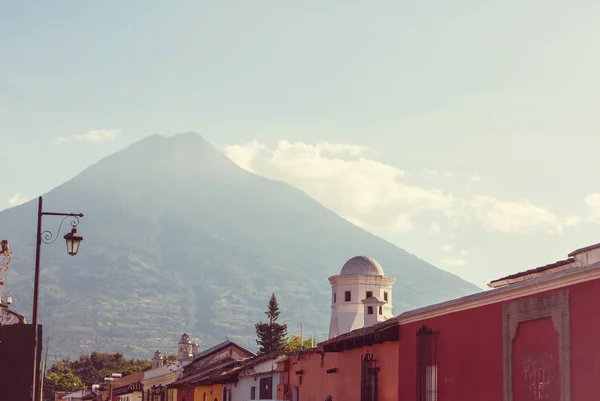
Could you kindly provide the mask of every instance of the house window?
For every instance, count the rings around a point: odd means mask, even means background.
[[[424,326],[417,332],[417,401],[437,401],[438,389],[438,373],[437,369],[438,365],[437,356],[437,333],[431,329]]]
[[[351,300],[351,291],[345,291],[345,302],[350,302]]]
[[[333,295],[333,303],[336,303],[337,301],[337,293],[334,292]]]
[[[379,308],[379,315],[382,315],[382,306],[379,306],[378,310]]]
[[[369,315],[373,315],[373,308],[372,306],[368,306],[367,309],[367,314]]]
[[[384,301],[387,302],[388,302],[388,292],[384,292]]]
[[[362,356],[361,383],[361,396],[360,401],[378,401],[378,374],[380,370],[376,363],[373,354],[366,354]]]
[[[250,398],[251,400],[255,400],[256,398],[256,387],[252,386],[250,390],[251,390],[250,393]]]
[[[366,294],[366,298],[369,298],[373,296],[373,292],[371,291],[367,291]]]

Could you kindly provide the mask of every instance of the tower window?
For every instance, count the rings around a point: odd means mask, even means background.
[[[373,308],[372,306],[368,306],[367,309],[367,314],[369,315],[373,315],[374,311],[373,312]]]
[[[382,308],[383,310],[382,306],[379,306],[379,315],[382,315]]]
[[[345,302],[350,302],[351,300],[351,291],[345,291]]]
[[[334,292],[333,295],[333,303],[336,303],[337,301],[337,293]]]
[[[384,301],[387,302],[388,300],[388,292],[384,292]]]
[[[373,296],[373,292],[371,291],[367,291],[366,294],[366,298],[369,298]]]

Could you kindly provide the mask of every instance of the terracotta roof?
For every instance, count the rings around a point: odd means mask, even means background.
[[[600,248],[600,243],[598,243],[593,245],[592,245],[582,248],[576,250],[567,255],[570,257],[575,256],[575,255],[580,253],[589,251],[595,249]]]
[[[378,323],[374,325],[354,330],[329,339],[318,344],[319,347],[326,347],[333,344],[355,339],[367,336],[373,334],[381,333],[385,331],[390,328],[395,327],[399,325],[398,321],[393,318],[391,318],[383,322]]]
[[[120,395],[129,394],[136,391],[143,391],[143,385],[142,383],[138,381],[138,382],[128,384],[118,387],[113,390],[113,395]]]
[[[542,273],[545,271],[549,270],[569,264],[575,262],[574,258],[570,257],[569,259],[562,260],[543,266],[516,273],[491,281],[490,283],[494,283],[499,281],[516,279],[517,278],[534,274]]]
[[[221,360],[217,361],[198,372],[182,378],[170,384],[169,387],[184,387],[190,385],[197,385],[207,381],[207,380],[229,372],[241,362],[230,358],[226,358]]]
[[[216,362],[206,367],[200,371],[187,377],[182,378],[171,384],[172,387],[180,387],[190,385],[196,385],[229,382],[235,380],[240,372],[267,361],[271,359],[275,359],[279,356],[277,352],[273,352],[240,360],[236,360],[228,358]]]
[[[225,341],[205,350],[194,356],[193,361],[197,361],[223,349],[230,345],[232,345],[246,352],[250,355],[255,355],[254,353],[229,340]]]

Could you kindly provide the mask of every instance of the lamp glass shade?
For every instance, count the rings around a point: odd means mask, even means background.
[[[83,237],[79,234],[77,232],[76,228],[73,228],[70,233],[66,234],[64,238],[66,242],[67,249],[67,253],[72,256],[74,256],[77,254],[80,244],[83,239]]]

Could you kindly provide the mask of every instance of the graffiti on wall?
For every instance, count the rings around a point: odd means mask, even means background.
[[[551,398],[554,392],[553,387],[556,377],[556,362],[553,353],[542,353],[529,355],[522,358],[522,370],[523,378],[528,388],[533,400],[547,400]]]

